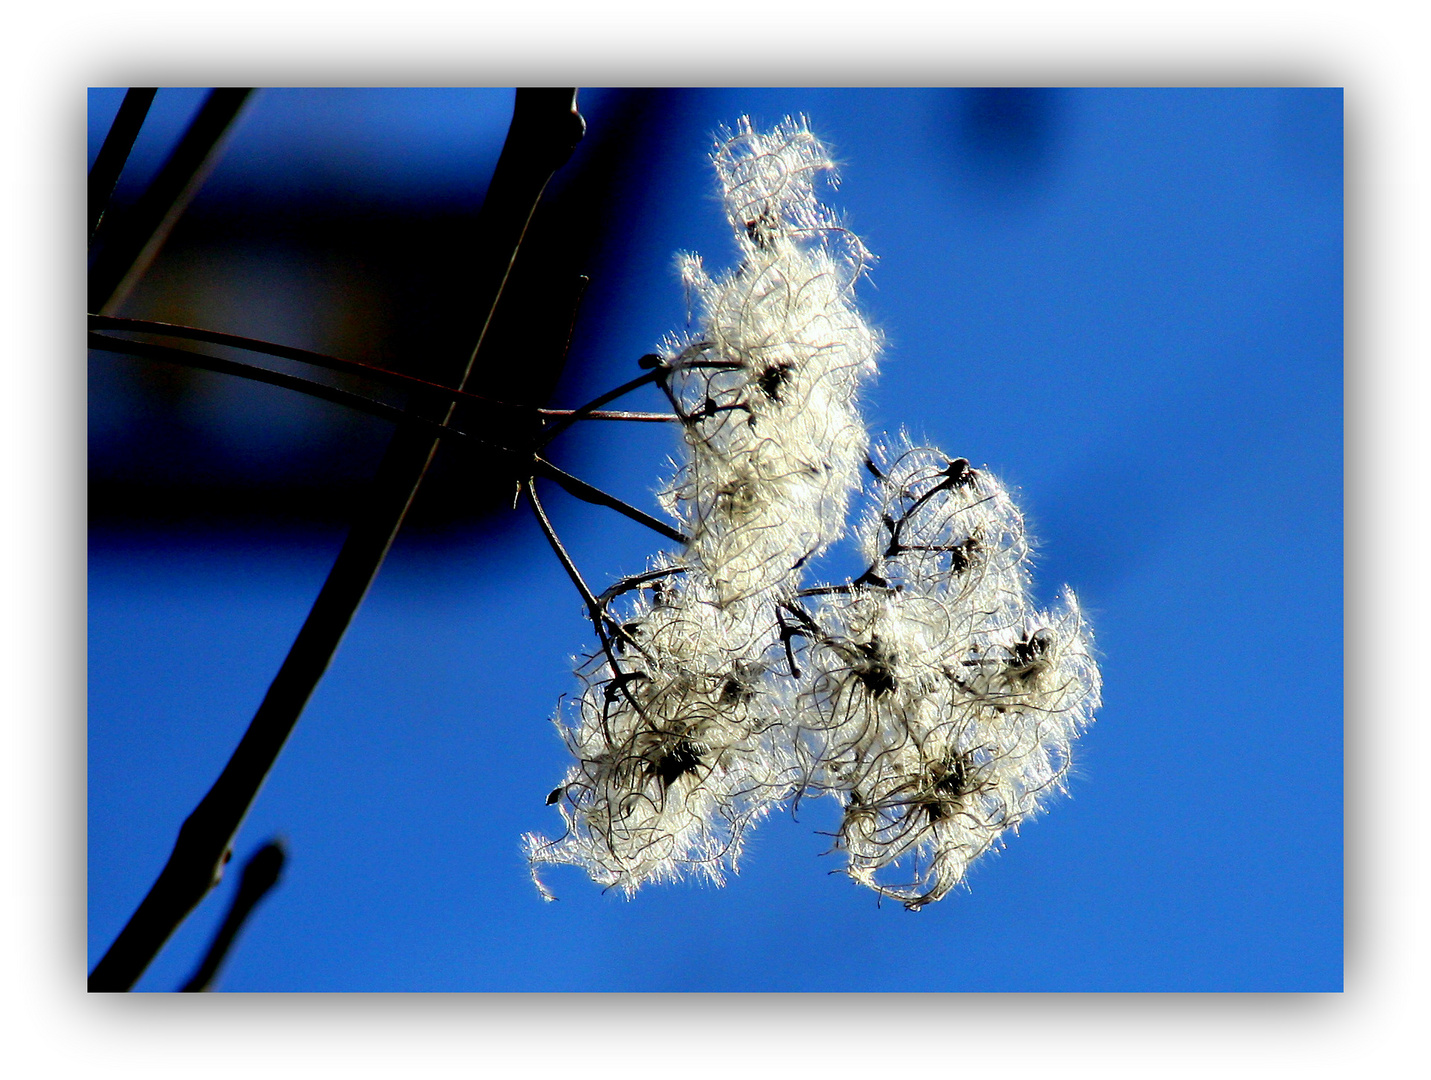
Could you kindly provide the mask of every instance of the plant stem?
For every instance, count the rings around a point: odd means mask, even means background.
[[[525,494],[545,537],[583,599],[603,652],[614,675],[615,683],[638,714],[645,715],[644,711],[626,686],[630,676],[620,666],[604,624],[608,623],[626,643],[642,652],[646,651],[634,637],[607,614],[603,604],[595,597],[562,543],[537,496],[533,480],[529,478],[519,483],[519,495]]]
[[[286,373],[156,343],[120,340],[92,332],[88,337],[88,346],[93,349],[123,353],[145,359],[169,362],[222,374],[236,375],[253,381],[296,391],[396,423],[412,425],[437,438],[447,437],[460,439],[470,444],[508,454],[517,453],[509,448],[486,442],[456,428],[448,426],[417,413],[349,391]]]
[[[614,510],[683,546],[690,544],[690,538],[663,522],[587,483],[561,469],[540,457],[535,457],[533,463],[536,474],[552,480],[573,496],[583,501]]]
[[[181,990],[183,992],[203,992],[209,990],[235,939],[254,909],[277,883],[286,859],[284,847],[278,841],[269,841],[256,851],[244,865],[238,889],[225,918],[198,968]]]
[[[108,239],[90,269],[88,287],[88,310],[108,314],[117,309],[146,269],[216,161],[219,145],[252,91],[246,88],[212,90],[154,181],[118,227],[105,228]]]
[[[91,331],[108,330],[181,338],[287,359],[342,373],[369,378],[402,388],[438,392],[454,400],[553,419],[565,418],[649,422],[675,422],[679,420],[674,414],[590,409],[551,409],[502,401],[377,366],[299,348],[196,327],[145,320],[90,314],[88,320]],[[163,345],[167,355],[128,349],[129,340],[92,334],[89,344],[93,347],[216,370],[207,355],[173,350]],[[262,368],[224,360],[226,373],[268,381]],[[278,384],[310,393],[307,387],[320,385],[296,378],[293,382]]]
[[[614,510],[677,543],[688,544],[690,538],[645,512],[568,473],[543,458],[515,448],[485,440],[447,423],[432,420],[412,411],[297,376],[156,343],[124,341],[93,332],[88,337],[89,348],[126,353],[146,359],[177,363],[223,374],[231,374],[302,393],[399,424],[409,426],[436,439],[453,439],[504,457],[514,467],[535,469],[536,473],[554,481],[579,500]],[[601,416],[589,413],[581,419],[673,419],[665,414],[609,414]]]
[[[157,92],[157,88],[129,88],[90,171],[88,181],[88,242],[92,244],[122,171]]]
[[[333,655],[397,533],[439,444],[435,435],[406,424],[396,431],[369,494],[315,603],[249,727],[217,781],[182,826],[169,861],[131,919],[88,978],[90,991],[123,991],[131,988],[176,928],[216,883],[234,836]],[[479,329],[473,350],[453,383],[463,390],[483,356],[483,345],[514,261],[540,196],[554,172],[566,161],[585,130],[572,90],[518,90],[512,123],[477,223],[478,288],[475,312]],[[449,398],[436,394],[433,401],[414,400],[414,408],[430,407],[445,427],[457,407]]]
[[[570,412],[565,418],[553,424],[544,431],[535,448],[539,450],[548,444],[574,423],[589,416],[601,405],[605,404],[654,381],[658,378],[659,372],[651,371],[611,390]]]
[[[546,412],[533,406],[512,404],[377,366],[299,348],[202,328],[154,321],[90,314],[87,321],[91,331],[105,330],[164,336],[197,341],[286,359],[346,374],[370,378],[400,387],[441,393],[454,400],[541,415]]]

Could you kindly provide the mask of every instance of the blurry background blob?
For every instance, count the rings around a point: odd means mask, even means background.
[[[1075,762],[1072,797],[972,871],[966,890],[914,917],[831,874],[835,807],[812,801],[759,827],[734,882],[645,888],[632,902],[598,892],[577,870],[551,873],[561,904],[543,905],[530,884],[517,838],[552,825],[544,799],[565,768],[565,751],[547,722],[590,633],[575,595],[528,518],[503,510],[511,495],[473,458],[444,449],[393,552],[236,843],[240,859],[275,831],[287,836],[285,881],[256,914],[220,980],[224,989],[1328,990],[1341,987],[1341,467],[1342,283],[1340,90],[1062,90],[582,91],[589,134],[549,189],[519,269],[547,297],[590,275],[564,370],[533,362],[557,332],[548,310],[503,312],[503,365],[479,392],[572,405],[635,374],[634,361],[687,319],[672,255],[694,249],[717,269],[733,257],[706,160],[715,130],[748,112],[759,127],[801,111],[842,162],[843,186],[829,198],[881,259],[859,297],[890,343],[865,408],[872,431],[901,426],[996,472],[1014,488],[1038,539],[1041,595],[1067,580],[1091,614],[1104,667],[1106,704]],[[300,625],[390,434],[386,423],[275,388],[105,353],[90,354],[89,932],[93,964],[163,866],[178,826],[221,769]],[[510,90],[262,90],[249,101],[213,173],[120,313],[230,331],[417,373],[470,347],[471,226],[510,120]],[[592,425],[566,438],[557,462],[648,509],[674,435],[660,426]],[[610,513],[553,496],[555,524],[594,583],[642,568],[656,538]],[[158,168],[202,98],[202,91],[161,90],[115,198],[120,213]],[[174,989],[190,974],[226,903],[216,895],[195,912],[139,985]],[[124,91],[89,92],[91,162]]]

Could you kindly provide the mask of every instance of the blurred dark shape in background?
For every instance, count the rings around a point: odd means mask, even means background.
[[[964,88],[939,93],[933,144],[949,148],[951,168],[964,191],[989,199],[1021,198],[1037,192],[1048,180],[1059,140],[1062,115],[1060,90],[1052,88]]]
[[[117,315],[199,326],[304,348],[426,377],[467,357],[480,330],[473,312],[473,225],[510,119],[511,91],[372,91],[258,91],[241,114],[214,171]],[[160,528],[271,533],[346,526],[391,437],[391,424],[292,392],[227,376],[94,351],[89,362],[89,507],[91,540]],[[501,364],[474,377],[474,392],[516,402],[547,404],[559,379],[581,275],[620,275],[646,190],[641,163],[680,93],[640,90],[581,93],[589,134],[549,187],[526,238],[492,331]],[[491,511],[511,502],[511,480],[466,449],[444,446],[420,492],[407,527],[429,537],[488,522]],[[196,92],[163,90],[108,216],[120,219],[194,111]],[[341,115],[360,136],[346,145],[321,137],[322,110]],[[91,158],[118,104],[99,109],[91,91]],[[599,316],[579,310],[576,335],[600,324]],[[307,106],[321,115],[294,119]]]

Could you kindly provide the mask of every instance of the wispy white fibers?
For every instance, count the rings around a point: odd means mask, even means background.
[[[802,793],[837,797],[844,810],[838,838],[851,878],[916,909],[949,893],[973,861],[1064,787],[1072,742],[1099,706],[1100,679],[1079,607],[1066,589],[1054,609],[1039,611],[1030,598],[1029,545],[1019,510],[991,474],[904,439],[870,458],[856,393],[873,372],[880,341],[853,305],[853,289],[872,257],[816,198],[815,181],[832,173],[832,160],[804,122],[788,119],[769,133],[756,133],[745,119],[721,139],[713,159],[741,258],[736,267],[713,278],[695,255],[681,258],[682,277],[700,307],[699,333],[668,342],[660,361],[661,384],[682,421],[685,452],[661,500],[692,541],[610,590],[602,644],[577,669],[582,691],[556,723],[576,762],[553,794],[566,828],[555,840],[531,834],[523,839],[534,873],[543,864],[579,865],[601,884],[626,890],[694,871],[719,884],[736,865],[745,830],[771,809]],[[857,580],[802,589],[806,563],[840,537],[865,464],[874,478],[856,539],[869,567]]]
[[[557,793],[566,829],[558,839],[524,838],[530,862],[579,864],[599,882],[632,891],[647,880],[671,879],[695,869],[718,883],[735,864],[746,825],[791,794],[796,774],[787,737],[768,686],[770,665],[781,641],[778,605],[797,589],[802,566],[840,536],[868,441],[854,398],[860,382],[873,373],[877,338],[852,305],[853,287],[870,257],[815,199],[815,180],[834,166],[804,122],[786,121],[769,134],[756,134],[745,119],[720,142],[713,159],[742,260],[734,270],[712,280],[694,256],[682,259],[682,276],[702,308],[701,335],[671,345],[664,360],[663,385],[682,420],[686,458],[663,494],[663,504],[693,538],[685,550],[657,568],[672,571],[631,592],[611,654],[599,651],[578,671],[584,690],[561,729],[576,761]]]
[[[631,640],[613,648],[616,665],[599,652],[577,671],[584,688],[567,723],[558,724],[576,762],[555,794],[566,825],[566,833],[555,842],[529,835],[526,848],[533,863],[570,863],[584,867],[598,882],[632,891],[647,880],[672,880],[694,869],[718,884],[738,856],[743,828],[790,792],[790,770],[763,738],[775,721],[756,689],[762,674],[759,660],[764,646],[748,605],[721,606],[697,577],[684,581],[671,576],[657,589],[643,590],[622,624]]]
[[[1100,679],[1082,617],[1070,591],[1051,612],[1035,610],[1029,596],[1029,546],[1019,512],[994,476],[905,441],[881,465],[874,504],[859,533],[870,567],[857,586],[821,597],[813,616],[821,631],[807,649],[796,714],[809,788],[838,794],[845,808],[838,839],[853,879],[916,907],[940,898],[961,880],[969,864],[1063,787],[1073,739],[1089,721],[1099,702]]]
[[[726,209],[743,261],[728,273],[711,279],[695,255],[681,259],[682,276],[702,311],[700,338],[686,344],[669,384],[677,409],[692,419],[685,427],[688,456],[666,493],[665,504],[694,538],[685,558],[706,575],[724,600],[787,592],[796,587],[799,567],[843,534],[847,508],[866,452],[867,435],[855,401],[859,384],[874,373],[878,339],[853,305],[853,286],[872,258],[815,198],[814,180],[834,169],[829,155],[802,122],[787,121],[768,134],[757,134],[744,119],[714,154]]]

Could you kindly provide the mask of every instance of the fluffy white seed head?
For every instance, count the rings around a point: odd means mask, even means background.
[[[532,835],[526,838],[527,855],[533,865],[563,863],[581,866],[598,882],[631,892],[647,881],[673,880],[692,870],[719,884],[737,861],[745,828],[791,794],[794,772],[780,738],[773,737],[778,722],[762,689],[771,614],[749,603],[723,604],[700,582],[673,575],[655,588],[641,590],[619,625],[611,657],[599,652],[577,671],[584,687],[560,730],[576,762],[553,795],[565,820],[566,832],[554,841]]]
[[[1029,595],[1029,544],[1018,511],[996,478],[957,459],[905,443],[883,459],[873,510],[864,519],[860,540],[872,567],[858,587],[825,597],[816,618],[824,633],[806,651],[809,669],[796,701],[801,729],[798,744],[809,787],[838,795],[846,808],[838,843],[848,853],[850,876],[916,908],[946,895],[977,857],[1038,810],[1064,785],[1073,740],[1099,705],[1100,682],[1086,628],[1071,591],[1048,613],[1033,609]]]
[[[695,333],[665,343],[660,382],[682,422],[684,456],[660,496],[691,541],[615,587],[600,626],[603,643],[577,667],[581,690],[556,723],[575,761],[551,797],[564,821],[561,836],[523,838],[533,872],[550,863],[580,866],[598,883],[627,891],[694,872],[718,884],[736,865],[747,829],[771,810],[802,793],[833,795],[844,809],[837,840],[851,878],[916,909],[949,893],[977,860],[1064,787],[1073,742],[1099,705],[1100,679],[1081,612],[1068,589],[1050,611],[1037,610],[1030,597],[1030,546],[1018,507],[993,475],[902,437],[870,456],[857,393],[874,372],[880,341],[853,303],[853,288],[872,258],[816,196],[817,180],[834,176],[830,156],[800,118],[758,134],[745,119],[718,144],[713,160],[741,260],[733,269],[712,277],[696,255],[680,259],[683,280],[701,315]],[[840,537],[866,462],[875,477],[855,537],[869,568],[854,583],[801,590],[806,564]]]
[[[770,656],[781,640],[777,604],[795,592],[804,564],[840,536],[868,440],[854,400],[859,384],[873,373],[877,339],[852,304],[853,285],[870,258],[817,201],[813,181],[833,165],[802,119],[761,135],[745,120],[717,146],[714,163],[743,262],[715,280],[694,256],[682,260],[683,280],[703,312],[698,339],[670,347],[663,384],[682,420],[687,457],[661,499],[693,539],[672,561],[656,602],[643,589],[611,645],[578,672],[584,685],[573,716],[560,726],[576,761],[557,794],[567,829],[556,841],[526,837],[531,864],[570,863],[584,867],[596,880],[628,890],[693,869],[718,882],[736,861],[744,828],[792,792],[794,774],[790,743],[770,706]]]
[[[833,162],[803,121],[786,120],[771,133],[755,133],[746,119],[718,145],[714,159],[727,215],[743,258],[730,272],[712,279],[694,255],[681,260],[682,277],[701,314],[698,337],[674,351],[670,393],[683,416],[688,458],[664,493],[664,503],[694,538],[687,555],[727,600],[795,587],[801,566],[840,537],[868,441],[855,400],[860,384],[874,373],[879,340],[853,304],[853,286],[872,259],[815,196],[816,177],[833,172]]]

